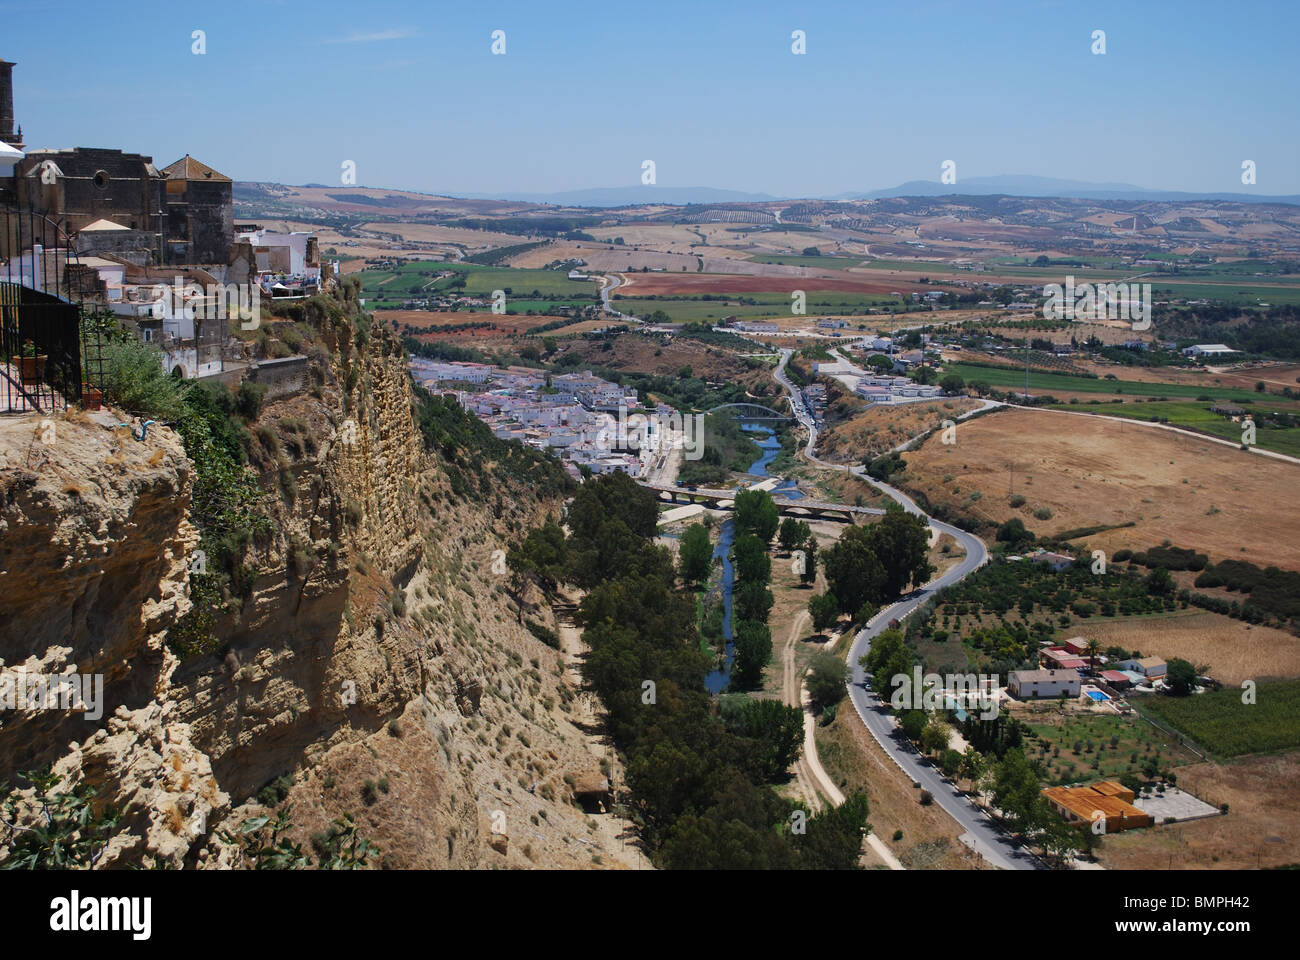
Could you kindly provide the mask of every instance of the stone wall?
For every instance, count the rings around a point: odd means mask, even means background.
[[[249,381],[267,386],[267,399],[274,399],[294,394],[305,390],[308,385],[308,358],[302,354],[284,358],[259,360],[248,367],[245,378]]]

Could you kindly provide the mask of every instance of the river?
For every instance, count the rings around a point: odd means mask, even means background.
[[[709,673],[705,679],[706,689],[715,694],[726,691],[730,681],[730,671],[734,657],[734,648],[732,626],[732,600],[734,576],[730,553],[734,540],[734,519],[728,518],[722,524],[718,541],[713,556],[721,560],[722,571],[719,584],[724,605],[722,630],[725,641],[723,667]],[[761,449],[761,455],[748,469],[747,473],[760,477],[768,477],[768,467],[781,451],[781,444],[771,427],[756,424],[743,424],[742,430],[764,435],[754,441]],[[803,495],[796,487],[796,481],[787,478],[772,491],[790,499],[800,499]]]

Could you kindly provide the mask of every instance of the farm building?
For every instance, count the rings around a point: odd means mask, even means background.
[[[1232,403],[1223,402],[1214,404],[1211,408],[1211,412],[1230,418],[1243,416],[1246,412],[1244,408]]]
[[[1069,697],[1078,697],[1080,693],[1080,677],[1076,670],[1048,669],[1010,671],[1008,675],[1008,692],[1018,699],[1053,698],[1064,694]]]
[[[1145,657],[1138,659],[1131,659],[1123,661],[1118,665],[1121,670],[1132,671],[1140,674],[1147,679],[1155,679],[1164,677],[1167,673],[1167,663],[1159,657]]]
[[[1067,650],[1076,655],[1082,655],[1086,653],[1088,642],[1088,638],[1081,636],[1065,639],[1061,645]]]
[[[1124,672],[1117,670],[1107,670],[1099,672],[1099,678],[1112,687],[1116,689],[1124,689],[1130,686],[1132,682],[1131,678]]]
[[[1128,829],[1151,826],[1154,822],[1151,815],[1134,806],[1135,793],[1115,781],[1102,781],[1086,787],[1055,787],[1043,789],[1043,794],[1059,815],[1069,822],[1091,823],[1099,819],[1104,821],[1105,832],[1112,833]]]
[[[1069,650],[1058,648],[1044,650],[1042,655],[1048,667],[1052,669],[1069,670],[1079,670],[1087,666],[1087,662]]]
[[[1042,549],[1028,555],[1027,559],[1033,562],[1049,566],[1055,572],[1059,572],[1072,566],[1075,562],[1075,557],[1069,555],[1050,552]]]
[[[1197,358],[1208,357],[1213,358],[1235,354],[1239,352],[1220,343],[1215,344],[1198,344],[1185,348],[1181,351],[1183,355]]]

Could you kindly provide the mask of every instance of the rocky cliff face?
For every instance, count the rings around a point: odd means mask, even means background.
[[[0,647],[4,668],[104,674],[104,716],[96,721],[62,710],[0,711],[0,781],[45,764],[131,810],[105,862],[123,864],[160,857],[178,865],[228,865],[239,861],[215,836],[259,809],[258,801],[291,803],[295,837],[302,842],[347,811],[392,867],[590,866],[641,863],[617,837],[626,824],[576,806],[571,785],[597,773],[619,780],[617,761],[576,724],[579,699],[556,652],[524,628],[506,592],[501,550],[557,503],[540,502],[522,487],[471,488],[441,454],[429,452],[415,420],[411,387],[399,346],[379,324],[358,337],[356,314],[347,303],[309,310],[296,328],[315,331],[313,389],[262,406],[250,461],[260,474],[270,531],[250,544],[246,561],[258,571],[246,598],[233,598],[218,617],[207,649],[182,660],[168,647],[168,633],[190,610],[187,581],[199,540],[189,512],[193,469],[176,434],[161,426],[136,442],[114,412],[53,419],[54,435],[42,443],[40,418],[0,421]],[[544,608],[531,617],[554,625]]]

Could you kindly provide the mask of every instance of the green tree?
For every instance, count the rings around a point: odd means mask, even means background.
[[[922,730],[920,741],[923,752],[929,754],[947,749],[951,736],[951,728],[945,723],[937,719],[931,719]]]
[[[730,730],[740,736],[757,742],[758,746],[754,754],[757,758],[758,773],[762,780],[770,782],[779,778],[798,757],[803,741],[803,714],[798,708],[786,705],[775,699],[757,699],[747,696],[723,697],[722,713],[724,722]]]
[[[109,841],[115,834],[123,812],[110,805],[96,804],[97,788],[84,782],[60,791],[61,777],[51,772],[28,771],[21,776],[33,785],[33,798],[29,801],[16,791],[7,794],[4,804],[4,825],[7,829],[3,842],[7,848],[7,856],[0,864],[0,869],[92,869],[102,856]]]
[[[128,413],[158,420],[175,420],[183,413],[182,402],[192,383],[169,376],[164,369],[161,351],[154,345],[145,343],[134,337],[111,341],[102,347],[102,356],[105,388],[109,399]]]
[[[771,632],[766,623],[740,619],[736,624],[733,636],[734,640],[733,685],[740,689],[753,689],[761,684],[763,671],[770,661],[772,650]]]
[[[699,522],[688,526],[683,533],[679,549],[679,574],[685,583],[693,585],[703,582],[708,576],[712,563],[713,548],[707,527]]]
[[[807,534],[799,529],[802,522],[792,517],[787,517],[780,523],[779,534],[779,543],[782,549],[788,552],[792,550],[803,541]],[[807,529],[807,524],[802,524],[805,529]]]
[[[915,709],[910,709],[903,712],[898,719],[904,735],[913,742],[919,742],[927,724],[927,718],[923,711]]]
[[[814,630],[819,633],[823,632],[837,621],[840,614],[839,603],[832,593],[824,593],[812,596],[807,606],[812,619]]]
[[[774,600],[772,593],[763,582],[750,580],[739,584],[733,591],[733,610],[737,618],[763,623],[767,622]]]
[[[769,493],[765,491],[753,490],[738,491],[734,500],[734,522],[737,535],[752,534],[760,538],[765,544],[770,542],[777,531],[780,519],[779,512]]]
[[[1101,644],[1094,638],[1089,638],[1085,645],[1085,651],[1089,657],[1091,674],[1096,675],[1096,660],[1097,656],[1101,651]]]
[[[896,699],[900,705],[897,709],[907,709],[917,702],[911,698],[895,697],[895,692],[903,689],[895,682],[895,678],[901,678],[911,685],[914,657],[899,629],[886,629],[874,638],[869,652],[859,660],[864,670],[872,674],[872,686],[879,696],[893,707]],[[913,691],[913,696],[919,696],[919,691]]]
[[[820,652],[812,658],[806,682],[811,700],[819,710],[838,703],[846,695],[847,669],[843,661],[829,652]]]
[[[1039,778],[1019,747],[1007,750],[994,770],[993,801],[1018,831],[1029,833],[1047,821],[1045,802],[1041,794]]]
[[[944,393],[955,396],[964,393],[966,385],[964,380],[959,374],[948,374],[941,378],[939,384]]]
[[[553,595],[561,578],[565,575],[567,562],[567,545],[563,529],[552,519],[548,519],[543,525],[530,531],[521,544],[513,547],[507,552],[506,561],[508,568],[538,585],[548,597]]]
[[[1186,696],[1192,693],[1195,688],[1197,672],[1193,664],[1180,658],[1170,658],[1167,667],[1167,680],[1170,694],[1176,696]]]
[[[1145,585],[1148,593],[1153,596],[1168,596],[1176,590],[1177,586],[1168,570],[1163,567],[1158,567],[1145,577]]]
[[[819,815],[808,821],[806,834],[793,840],[799,856],[796,865],[801,868],[815,870],[846,870],[856,868],[861,855],[863,839],[867,831],[868,802],[864,793],[854,792],[840,805],[826,809]]]
[[[766,543],[758,537],[751,535],[745,535],[735,538],[732,549],[732,562],[736,575],[741,582],[751,582],[766,583],[770,580],[771,566],[771,559],[767,551]]]
[[[972,747],[968,747],[961,757],[960,775],[970,783],[972,790],[976,789],[978,782],[986,771],[985,757]]]
[[[885,587],[887,575],[872,546],[871,536],[865,527],[851,527],[823,554],[822,565],[829,588],[839,601],[842,612],[852,614],[867,601],[879,603],[886,598]]]
[[[929,524],[924,518],[898,509],[888,509],[881,521],[866,529],[870,530],[870,546],[885,571],[884,591],[890,597],[899,594],[910,584],[915,587],[921,587],[935,571],[928,560],[929,540]],[[876,602],[884,598],[867,597]]]
[[[941,769],[946,777],[952,778],[958,775],[962,768],[962,754],[955,750],[950,748],[943,749],[939,757],[939,765]]]

